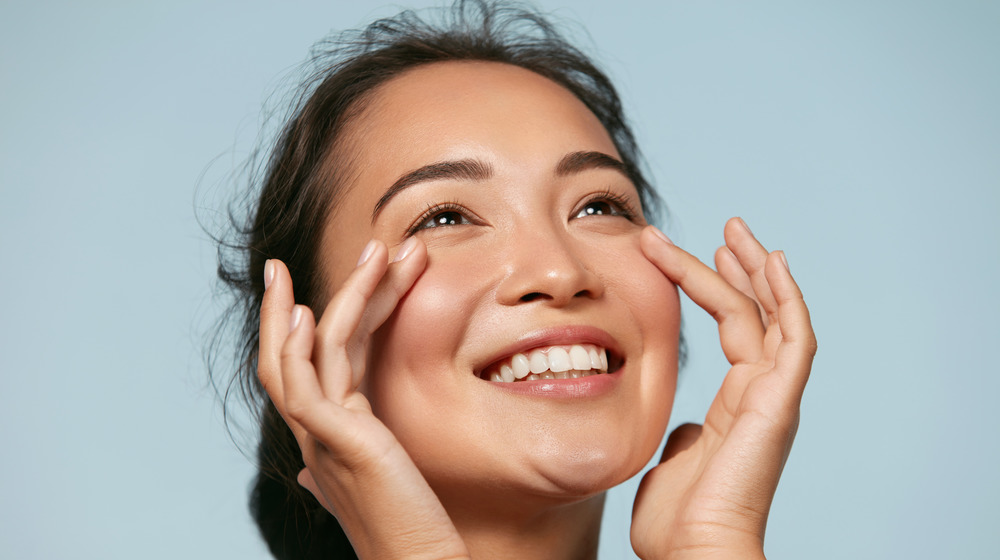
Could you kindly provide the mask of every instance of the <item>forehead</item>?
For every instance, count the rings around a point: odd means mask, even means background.
[[[538,153],[540,149],[567,152],[580,149],[583,143],[606,153],[618,155],[609,136],[594,114],[571,92],[547,78],[526,69],[504,63],[477,61],[449,61],[429,64],[412,69],[380,86],[345,131],[357,174],[369,180],[394,181],[388,175],[419,167],[438,160],[468,157],[495,159],[494,164],[514,163],[531,164],[552,155]]]

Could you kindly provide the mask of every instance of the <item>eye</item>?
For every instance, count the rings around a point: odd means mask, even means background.
[[[444,211],[434,215],[427,219],[420,225],[421,229],[464,224],[469,224],[468,220],[458,212],[454,211]]]
[[[425,211],[413,224],[407,232],[408,236],[422,230],[451,226],[466,225],[471,225],[472,221],[468,218],[463,208],[457,204],[447,203],[432,207]]]
[[[602,200],[598,200],[587,203],[578,213],[575,217],[579,218],[581,217],[597,215],[621,215],[622,213],[618,207],[607,201]]]
[[[584,218],[590,216],[619,216],[634,221],[636,215],[632,208],[628,199],[619,195],[608,192],[597,194],[585,202],[575,214],[572,218]]]

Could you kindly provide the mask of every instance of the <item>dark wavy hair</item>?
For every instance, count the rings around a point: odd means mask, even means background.
[[[392,18],[377,20],[365,29],[343,33],[316,44],[307,66],[308,74],[293,99],[286,122],[272,145],[259,148],[247,166],[248,185],[229,207],[230,232],[218,240],[218,277],[234,299],[218,326],[208,348],[209,375],[227,407],[234,396],[248,404],[259,426],[258,473],[251,490],[250,510],[273,555],[279,559],[356,558],[338,522],[296,483],[296,475],[304,466],[298,444],[257,380],[259,312],[264,290],[263,271],[265,259],[279,258],[287,265],[293,279],[295,300],[322,310],[324,281],[316,261],[323,225],[350,177],[347,163],[337,158],[345,125],[364,109],[376,88],[406,70],[441,61],[492,61],[518,66],[537,73],[568,89],[594,113],[612,138],[648,217],[653,218],[663,209],[657,195],[641,171],[641,157],[617,93],[607,76],[583,53],[566,40],[542,13],[524,5],[488,0],[457,0],[452,6],[426,14],[405,11]],[[219,355],[225,335],[235,337],[236,370],[218,367]]]

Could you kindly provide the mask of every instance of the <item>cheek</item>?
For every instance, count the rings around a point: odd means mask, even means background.
[[[600,264],[594,266],[609,292],[623,303],[643,331],[641,339],[645,342],[649,339],[676,342],[679,335],[680,319],[680,306],[678,288],[642,253],[637,235],[620,238],[615,244],[607,244],[607,248],[599,256]]]
[[[618,299],[627,312],[626,320],[631,324],[635,334],[630,354],[641,358],[633,361],[627,372],[633,374],[628,379],[632,397],[629,414],[634,415],[630,423],[644,428],[632,431],[634,449],[641,450],[638,455],[648,460],[660,444],[669,419],[675,392],[679,353],[680,317],[680,304],[677,286],[643,255],[636,239],[635,243],[623,243],[615,252],[606,254],[604,259],[608,264],[604,281],[609,294]]]
[[[478,267],[469,266],[467,259],[431,258],[425,271],[401,300],[391,316],[373,335],[369,371],[366,375],[366,392],[377,415],[388,424],[405,422],[414,415],[424,417],[428,406],[441,411],[471,377],[471,364],[461,362],[460,349],[467,338],[470,326],[468,318],[480,297],[476,288],[484,283],[473,277]]]

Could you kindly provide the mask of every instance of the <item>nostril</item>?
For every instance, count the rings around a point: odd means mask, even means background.
[[[523,302],[529,302],[546,297],[540,292],[532,292],[521,296],[520,301]]]

